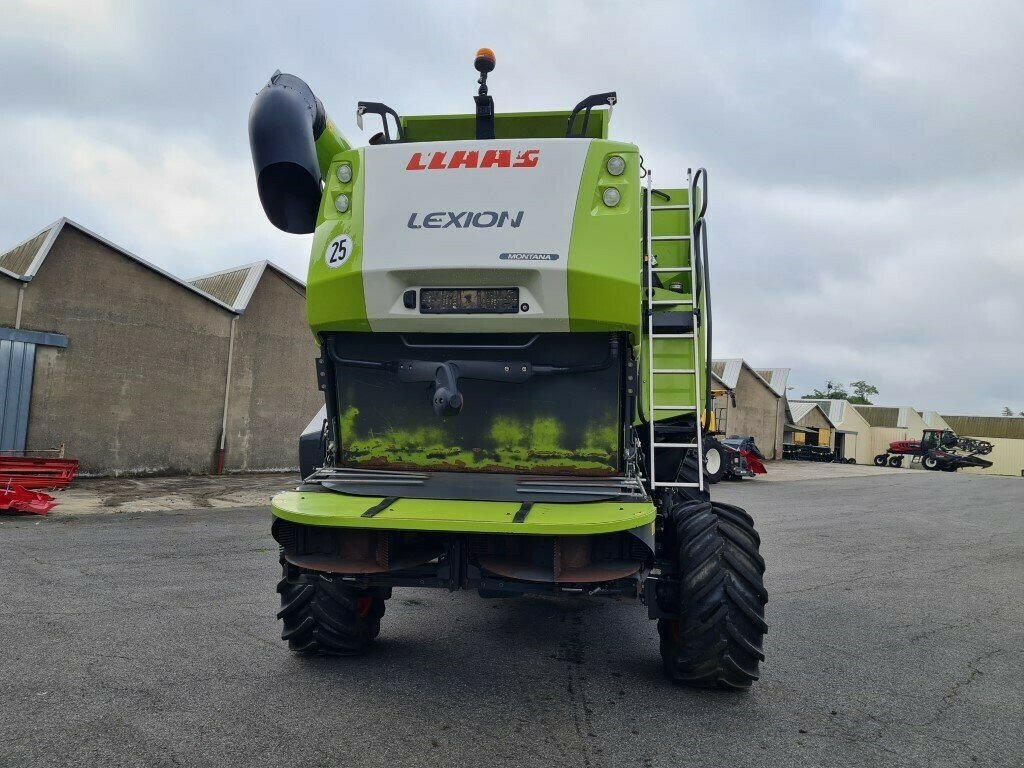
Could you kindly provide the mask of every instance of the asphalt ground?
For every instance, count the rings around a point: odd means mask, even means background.
[[[428,590],[395,591],[375,650],[359,659],[303,659],[286,651],[275,619],[277,559],[266,507],[0,519],[0,766],[1024,766],[1024,482],[1015,479],[896,471],[890,475],[772,483],[747,481],[716,486],[716,498],[746,507],[757,519],[768,564],[769,630],[761,681],[747,694],[692,691],[663,680],[654,627],[639,604],[526,598],[494,601]]]

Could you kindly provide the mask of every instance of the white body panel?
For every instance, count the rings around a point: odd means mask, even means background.
[[[402,144],[368,147],[365,151],[364,235],[362,270],[367,317],[373,331],[442,332],[477,330],[540,332],[568,331],[567,263],[575,208],[590,139],[529,139]],[[529,308],[516,314],[473,314],[470,329],[465,314],[431,315],[403,305],[404,292],[428,286],[450,288],[519,287],[520,302]]]

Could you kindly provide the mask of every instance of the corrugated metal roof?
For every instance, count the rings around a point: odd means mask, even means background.
[[[32,281],[62,231],[69,226],[92,238],[124,256],[214,303],[235,313],[240,313],[244,311],[266,269],[272,269],[301,288],[305,287],[303,282],[271,262],[266,260],[253,263],[185,281],[152,264],[64,216],[49,226],[0,256],[0,272],[25,282]]]
[[[755,369],[755,372],[763,378],[771,387],[775,392],[781,396],[785,397],[786,389],[791,368],[773,368],[771,369]]]
[[[845,419],[848,401],[835,399],[805,399],[797,401],[791,401],[790,405],[796,402],[804,402],[817,404],[825,413],[828,419],[835,425],[841,424]]]
[[[18,279],[24,279],[31,269],[33,261],[54,228],[53,224],[0,256],[0,269]]]
[[[1024,417],[978,416],[957,416],[944,414],[940,416],[959,436],[985,438],[1024,439]]]
[[[739,357],[734,359],[712,360],[712,369],[715,375],[719,377],[726,386],[730,389],[735,389],[737,385],[743,362]]]
[[[38,242],[37,248],[27,265],[16,277],[22,281],[29,282],[35,277],[57,239],[66,227],[71,227],[104,245],[127,258],[153,271],[192,292],[227,309],[231,310],[230,306],[179,278],[143,259],[81,225],[63,216],[44,230],[38,233],[14,250],[18,250],[30,243]],[[27,253],[19,256],[19,263],[23,265],[28,257]]]
[[[811,411],[815,409],[821,410],[822,414],[827,416],[817,403],[797,401],[789,403],[790,410],[793,418],[794,423],[798,422],[804,418]]]
[[[305,287],[303,282],[279,268],[271,262],[265,260],[226,270],[197,277],[189,281],[195,287],[213,296],[231,307],[236,312],[244,312],[266,270],[271,269],[301,287]]]
[[[896,428],[907,425],[905,418],[901,420],[901,408],[897,407],[877,406],[871,406],[852,404],[855,410],[866,420],[871,427]]]

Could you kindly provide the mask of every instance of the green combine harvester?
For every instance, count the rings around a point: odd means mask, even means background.
[[[486,83],[495,55],[481,48],[475,114],[403,116],[382,103],[358,102],[357,121],[380,118],[383,126],[366,147],[352,148],[303,80],[277,72],[255,99],[248,123],[260,199],[271,223],[288,233],[313,234],[307,289],[308,322],[321,350],[315,366],[326,406],[299,443],[304,482],[272,499],[273,536],[280,545],[282,635],[295,652],[345,655],[363,652],[377,636],[394,587],[469,589],[489,598],[531,595],[638,598],[657,622],[664,667],[670,679],[697,686],[747,689],[758,677],[765,623],[764,564],[752,518],[740,508],[709,501],[703,457],[711,420],[710,373],[711,320],[707,254],[707,175],[699,169],[682,188],[656,188],[636,145],[607,139],[615,92],[589,96],[570,111],[497,114]]]

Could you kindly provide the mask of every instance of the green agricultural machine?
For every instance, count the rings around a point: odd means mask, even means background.
[[[484,48],[476,56],[475,114],[408,116],[377,102],[358,102],[357,122],[379,118],[383,126],[366,147],[351,147],[303,80],[276,72],[251,106],[249,132],[260,200],[271,223],[288,233],[313,234],[307,286],[308,322],[320,348],[315,371],[326,405],[300,444],[304,480],[296,489],[274,496],[272,534],[280,546],[282,636],[296,653],[345,655],[363,652],[377,636],[393,588],[467,589],[487,598],[534,595],[639,599],[657,624],[665,672],[674,681],[700,686],[745,689],[759,676],[766,600],[758,535],[746,511],[709,500],[702,449],[710,414],[711,319],[707,253],[707,174],[689,174],[686,188],[656,188],[636,145],[607,138],[615,93],[591,95],[570,111],[497,113],[486,82],[495,58]]]

